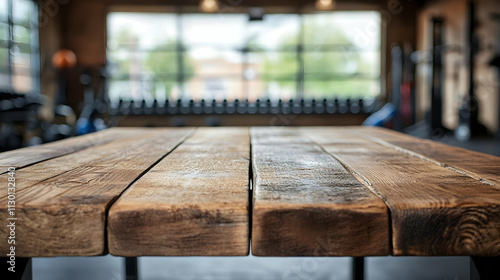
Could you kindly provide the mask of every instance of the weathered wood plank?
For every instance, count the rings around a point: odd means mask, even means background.
[[[293,129],[253,128],[251,132],[253,172],[254,177],[252,231],[252,253],[261,256],[354,256],[385,255],[389,254],[389,229],[388,210],[383,201],[358,181],[335,159]]]
[[[447,145],[442,143],[417,138],[389,130],[380,128],[358,128],[355,133],[366,138],[396,149],[400,148],[402,152],[412,152],[426,159],[428,159],[447,168],[459,171],[472,177],[495,185],[500,187],[500,157],[481,153]]]
[[[15,212],[16,222],[16,255],[26,257],[57,256],[82,256],[105,254],[105,232],[106,214],[111,203],[135,180],[144,172],[183,141],[192,131],[192,129],[149,129],[142,131],[141,135],[135,135],[59,157],[21,169],[16,172],[16,208]],[[5,221],[8,216],[7,201],[7,188],[1,188],[0,193],[0,219]],[[7,253],[8,243],[0,243],[0,253]],[[7,236],[8,232],[6,227],[0,227],[0,235]],[[0,181],[7,182],[7,174],[0,175]]]
[[[9,167],[14,167],[18,169],[24,167],[40,162],[79,151],[91,147],[108,143],[121,138],[138,134],[144,133],[145,129],[137,128],[131,129],[115,128],[111,128],[103,131],[72,138],[65,139],[60,141],[54,142],[39,146],[28,147],[11,151],[0,153],[0,174],[6,172]]]
[[[247,255],[249,251],[249,166],[250,148],[248,128],[200,128],[185,142],[129,188],[116,202],[109,211],[108,230],[109,250],[111,254],[123,256],[168,255],[179,255],[183,256],[194,255]]]
[[[425,159],[420,155],[406,153],[360,137],[360,129],[322,128],[324,129],[301,129],[302,132],[338,159],[351,170],[387,203],[391,212],[393,247],[393,255],[433,255],[437,256],[454,255],[500,256],[500,189]]]

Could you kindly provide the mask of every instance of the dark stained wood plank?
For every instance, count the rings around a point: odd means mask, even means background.
[[[82,256],[99,255],[105,253],[105,231],[106,215],[110,205],[134,180],[178,145],[191,133],[193,129],[147,129],[138,135],[117,140],[46,161],[21,169],[16,172],[16,239],[16,255],[26,257],[59,256]],[[0,188],[0,219],[5,221],[8,216],[7,201],[7,188]],[[0,253],[6,253],[8,244],[0,242]],[[0,227],[0,235],[8,236],[7,227]],[[7,182],[7,173],[0,176],[0,182]]]
[[[111,128],[106,130],[77,137],[65,139],[60,141],[54,142],[39,146],[33,146],[1,153],[0,154],[0,174],[6,172],[9,167],[14,167],[18,169],[27,166],[40,162],[79,151],[87,148],[104,144],[126,137],[144,133],[145,129],[137,128],[132,129],[116,128]]]
[[[108,225],[109,250],[111,254],[123,256],[167,255],[196,256],[210,255],[214,256],[247,255],[249,251],[249,182],[250,148],[248,128],[199,128],[192,136],[127,190],[110,209]]]
[[[252,229],[252,254],[260,256],[356,256],[389,255],[389,226],[388,211],[384,202],[352,176],[338,161],[293,129],[283,128],[253,128],[251,132],[253,172],[254,177]]]
[[[356,133],[366,138],[377,142],[387,146],[395,148],[407,153],[412,152],[426,159],[430,160],[447,168],[461,172],[470,176],[478,180],[493,184],[500,187],[500,157],[481,153],[447,145],[442,143],[417,138],[383,128],[357,128]]]
[[[432,255],[436,256],[455,255],[500,256],[500,189],[459,172],[447,168],[416,155],[403,152],[360,137],[360,128],[343,129],[335,128],[318,128],[314,129],[301,129],[302,133],[320,145],[327,151],[338,159],[371,188],[387,203],[391,212],[393,248],[393,255],[418,255],[423,256]]]

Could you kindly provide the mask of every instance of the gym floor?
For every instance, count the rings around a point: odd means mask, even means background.
[[[322,279],[343,280],[351,279],[351,258],[264,258],[249,256],[247,257],[145,257],[139,258],[139,277],[143,280],[161,280],[178,279],[182,280],[225,279],[291,280]],[[469,257],[368,257],[366,261],[365,271],[367,280],[423,280],[431,279],[442,280],[464,280],[469,279]],[[34,258],[33,263],[33,280],[89,280],[119,280],[123,279],[132,280],[124,277],[124,258],[109,256],[101,257],[42,258]]]
[[[266,280],[277,279],[286,280],[327,279],[337,280],[350,279],[351,275],[351,258],[262,258],[251,256],[245,257],[145,257],[139,258],[139,278],[144,280],[193,279],[253,279]],[[456,280],[469,279],[469,272],[470,266],[468,257],[368,257],[366,261],[366,280],[397,280],[401,279],[412,280],[432,279],[441,280]],[[85,280],[89,279],[98,280],[119,280],[124,279],[124,259],[108,255],[100,257],[33,258],[33,280]],[[436,140],[451,145],[462,147],[468,149],[500,156],[500,143],[491,137],[475,138],[468,142],[459,142],[451,135],[446,134]]]

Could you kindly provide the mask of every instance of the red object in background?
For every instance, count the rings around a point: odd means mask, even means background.
[[[63,49],[58,51],[54,54],[52,58],[52,62],[54,66],[55,67],[59,69],[70,68],[74,67],[76,64],[77,60],[76,56],[73,51],[65,49]]]
[[[412,112],[411,103],[411,99],[412,85],[410,82],[406,82],[401,85],[401,105],[400,112],[403,125],[407,125],[411,124],[411,116]]]

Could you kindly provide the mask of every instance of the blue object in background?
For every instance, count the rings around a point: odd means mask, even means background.
[[[396,113],[396,109],[394,105],[392,103],[388,103],[385,105],[378,111],[369,116],[363,123],[362,125],[369,126],[374,126],[383,127],[387,126],[388,123],[392,121]]]
[[[99,118],[93,119],[79,118],[76,124],[76,135],[82,135],[102,130],[107,128],[103,120]]]

